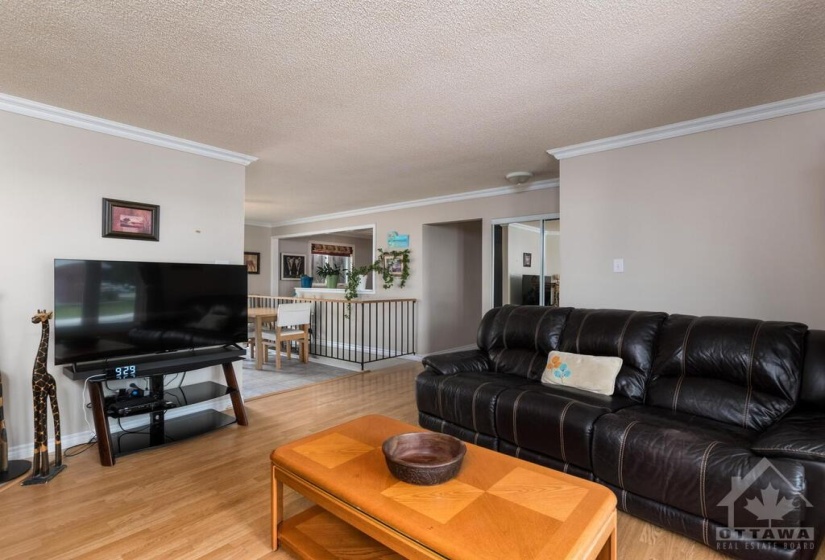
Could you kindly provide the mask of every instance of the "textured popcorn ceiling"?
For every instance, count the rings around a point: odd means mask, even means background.
[[[229,0],[202,2],[193,0],[43,1],[3,0],[0,4],[0,92],[260,157],[247,170],[247,220],[270,222],[504,185],[506,172],[529,169],[540,179],[557,176],[558,165],[545,150],[825,90],[825,10],[821,0],[741,1],[584,0],[568,1],[508,0],[425,1],[421,0]]]

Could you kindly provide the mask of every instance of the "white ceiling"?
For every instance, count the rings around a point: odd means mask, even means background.
[[[506,185],[505,173],[527,169],[539,179],[558,176],[558,164],[545,150],[825,90],[825,12],[821,0],[677,0],[451,0],[227,0],[206,3],[198,0],[44,1],[7,0],[0,2],[0,92],[259,157],[247,170],[246,220],[267,223]]]

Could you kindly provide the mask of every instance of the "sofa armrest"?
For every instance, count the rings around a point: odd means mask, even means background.
[[[817,412],[799,412],[788,415],[763,433],[751,446],[752,451],[767,457],[787,457],[821,462],[825,462],[825,414]]]
[[[487,354],[478,349],[446,353],[427,356],[422,360],[424,366],[438,374],[447,375],[463,372],[479,372],[490,371],[490,363]]]

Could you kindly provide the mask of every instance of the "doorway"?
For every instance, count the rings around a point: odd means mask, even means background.
[[[422,274],[421,325],[419,350],[424,354],[474,345],[478,326],[482,316],[482,220],[471,220],[458,222],[427,224],[423,226]]]
[[[506,304],[541,305],[558,307],[561,293],[559,248],[560,242],[560,219],[558,214],[493,221],[493,305],[497,307]]]

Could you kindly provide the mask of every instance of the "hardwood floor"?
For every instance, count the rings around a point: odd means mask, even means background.
[[[233,426],[184,442],[119,458],[116,467],[101,467],[96,447],[66,461],[68,468],[46,485],[21,487],[18,480],[0,488],[0,559],[142,559],[146,558],[240,560],[264,558],[275,560],[292,558],[286,551],[271,552],[269,538],[269,453],[281,444],[368,413],[382,414],[415,424],[414,378],[421,366],[415,363],[333,380],[247,402],[249,427]],[[619,557],[636,560],[696,559],[705,560],[725,558],[704,546],[620,513],[619,520]],[[288,517],[310,505],[306,500],[287,489],[284,514]],[[825,551],[819,551],[818,560],[825,560]]]

